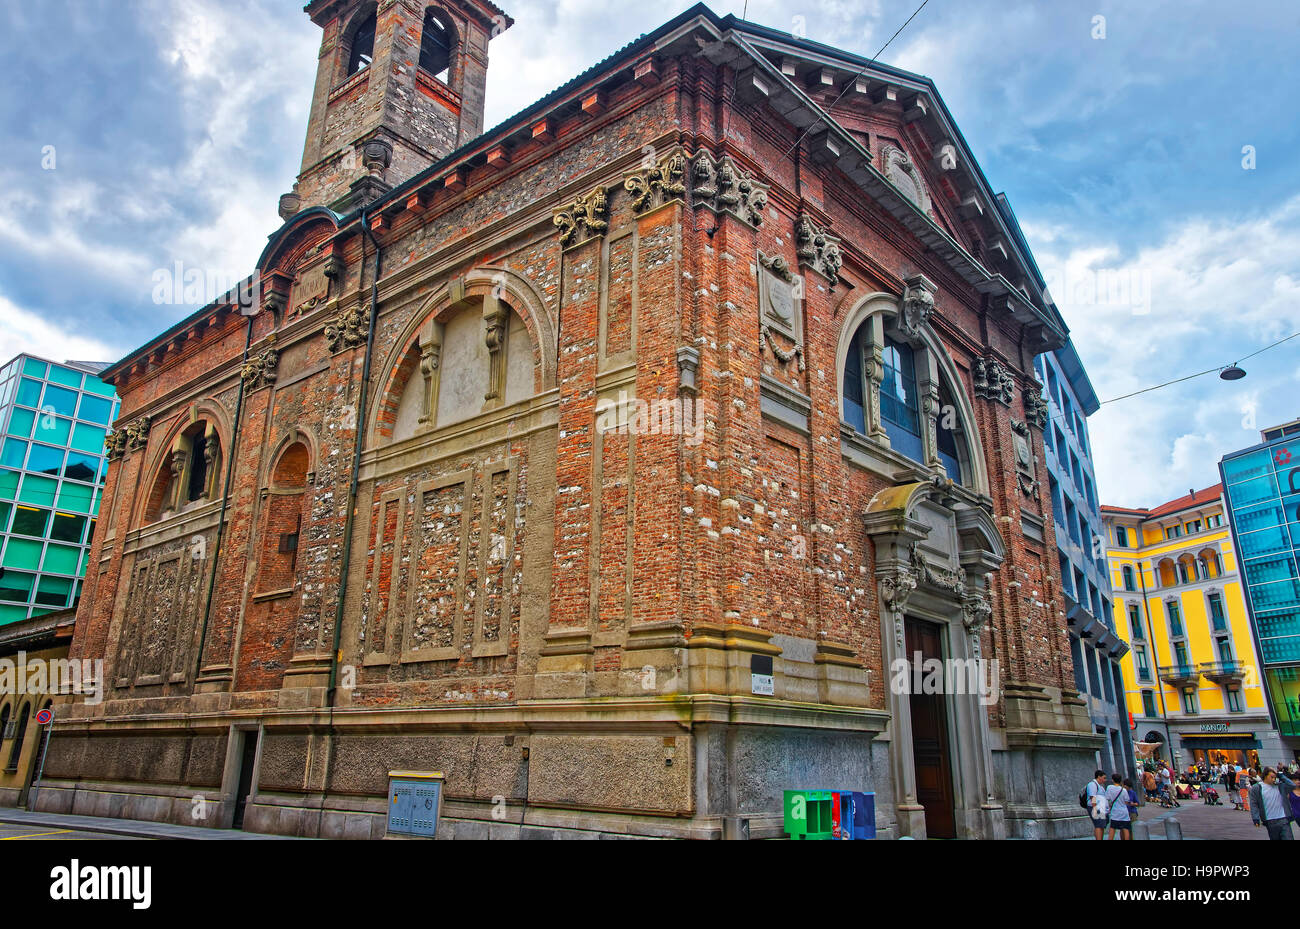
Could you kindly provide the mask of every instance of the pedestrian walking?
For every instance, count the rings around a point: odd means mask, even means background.
[[[1127,789],[1123,786],[1122,777],[1119,773],[1111,774],[1111,784],[1105,789],[1105,799],[1108,811],[1110,838],[1113,842],[1119,834],[1121,840],[1131,840],[1132,834],[1131,815],[1128,804],[1129,798]]]
[[[1109,805],[1106,798],[1107,788],[1105,771],[1097,770],[1092,781],[1086,785],[1084,797],[1094,829],[1095,839],[1099,841],[1103,840],[1106,827],[1109,821]]]
[[[1250,800],[1254,801],[1250,808],[1254,826],[1266,828],[1270,840],[1294,840],[1291,825],[1294,815],[1290,797],[1298,786],[1287,778],[1280,776],[1275,768],[1264,768],[1262,779],[1249,788]]]
[[[1237,776],[1237,786],[1243,809],[1249,812],[1251,811],[1250,798],[1250,788],[1254,781],[1254,769],[1248,769],[1246,770],[1239,770]]]

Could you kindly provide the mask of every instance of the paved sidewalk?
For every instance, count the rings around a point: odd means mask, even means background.
[[[261,835],[230,830],[218,830],[161,823],[54,813],[33,812],[11,808],[0,808],[0,823],[19,825],[36,829],[66,830],[161,840],[227,841],[283,840],[291,837]]]
[[[1149,804],[1141,808],[1139,821],[1146,823],[1149,828],[1149,838],[1153,841],[1166,841],[1165,820],[1175,817],[1181,826],[1184,840],[1224,840],[1233,841],[1268,840],[1267,831],[1262,827],[1254,827],[1249,812],[1236,810],[1227,802],[1221,806],[1208,806],[1199,801],[1184,801],[1180,807],[1168,810],[1162,809],[1157,805]]]

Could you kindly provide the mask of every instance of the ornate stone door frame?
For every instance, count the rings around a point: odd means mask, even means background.
[[[937,481],[903,486],[879,494],[867,509],[866,526],[875,546],[885,680],[892,683],[894,662],[906,658],[906,621],[909,616],[938,624],[943,630],[945,658],[961,662],[982,658],[980,636],[992,613],[986,595],[986,576],[1002,562],[1003,546],[990,517],[978,509],[957,509],[957,498]],[[981,703],[978,693],[945,695],[954,793],[954,813],[959,836],[967,838],[999,838],[1005,836],[1001,806],[993,794],[993,767],[987,709]],[[900,835],[926,837],[924,810],[917,799],[909,694],[888,686],[886,698],[892,721],[890,755]]]

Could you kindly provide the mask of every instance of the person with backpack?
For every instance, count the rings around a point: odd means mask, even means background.
[[[1121,774],[1116,773],[1111,775],[1111,784],[1105,788],[1104,796],[1107,806],[1111,841],[1115,840],[1118,833],[1122,840],[1132,840],[1131,812],[1129,808],[1129,794],[1123,783]]]
[[[1147,768],[1142,777],[1142,782],[1147,801],[1150,802],[1158,799],[1157,779],[1153,770]]]
[[[1105,771],[1097,770],[1094,775],[1094,779],[1088,782],[1080,795],[1080,803],[1082,807],[1088,810],[1094,829],[1095,839],[1099,841],[1104,840],[1104,835],[1109,819],[1109,804],[1106,798],[1107,789]]]

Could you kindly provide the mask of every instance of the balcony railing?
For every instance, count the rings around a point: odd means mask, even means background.
[[[1234,660],[1223,661],[1203,663],[1200,667],[1200,673],[1207,678],[1219,684],[1225,684],[1238,683],[1246,677],[1246,668],[1241,662]]]
[[[1178,664],[1162,670],[1160,675],[1163,682],[1178,689],[1195,686],[1201,675],[1201,671],[1197,666],[1189,664]]]

